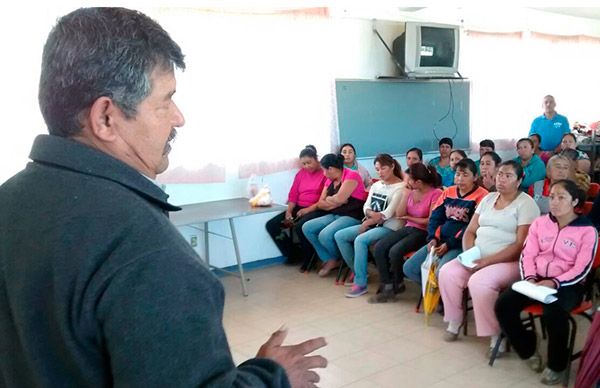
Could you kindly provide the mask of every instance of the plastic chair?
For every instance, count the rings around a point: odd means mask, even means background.
[[[593,201],[593,200],[600,192],[600,184],[595,182],[591,182],[587,193],[588,199]]]
[[[574,352],[574,348],[577,331],[577,324],[574,318],[577,315],[581,316],[592,322],[592,316],[586,312],[593,309],[593,300],[594,286],[598,286],[596,278],[596,273],[600,265],[600,250],[597,250],[594,259],[591,270],[586,278],[586,284],[590,284],[584,295],[584,299],[580,305],[571,310],[569,317],[569,336],[568,351],[570,355],[565,373],[563,377],[563,386],[567,387],[571,366],[571,362],[581,356],[582,351]],[[542,330],[545,339],[545,330],[542,319],[543,307],[541,303],[535,303],[522,310],[529,315],[523,320],[528,322],[528,326],[535,330],[535,319],[539,318],[541,322]],[[492,366],[496,358],[502,340],[506,338],[502,332],[498,340],[495,345],[490,358],[489,365]]]

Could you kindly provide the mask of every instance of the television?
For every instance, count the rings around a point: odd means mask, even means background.
[[[460,31],[459,26],[422,22],[406,22],[405,31],[393,41],[393,56],[407,77],[456,77],[458,70],[460,39]]]

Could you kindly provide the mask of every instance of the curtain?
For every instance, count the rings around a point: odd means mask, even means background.
[[[158,179],[165,183],[191,183],[224,182],[227,176],[246,178],[252,174],[263,175],[296,167],[298,153],[308,144],[314,144],[321,154],[329,152],[332,136],[337,130],[334,82],[331,53],[331,28],[326,8],[307,9],[299,11],[247,12],[169,8],[157,11],[157,19],[179,44],[186,55],[186,71],[179,76],[175,98],[186,119],[186,125],[180,129],[171,154],[171,168]]]

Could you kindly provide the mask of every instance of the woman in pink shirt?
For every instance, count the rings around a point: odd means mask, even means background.
[[[585,200],[585,193],[571,180],[560,180],[553,183],[550,189],[549,201],[550,213],[537,218],[531,225],[520,259],[521,278],[537,285],[557,289],[557,300],[549,304],[543,304],[543,319],[548,336],[547,365],[541,376],[541,382],[546,385],[558,384],[566,372],[569,354],[567,350],[569,331],[568,319],[571,310],[580,304],[586,291],[584,283],[590,284],[588,277],[594,259],[598,238],[597,230],[588,219],[575,213],[575,209],[581,207]],[[534,331],[525,329],[520,317],[521,311],[526,307],[538,302],[509,288],[500,295],[495,305],[495,313],[502,329],[521,358],[525,360],[530,368],[537,372],[541,372],[544,364],[538,349],[539,341]]]
[[[320,197],[326,179],[317,156],[316,147],[309,145],[301,151],[299,156],[302,167],[296,174],[288,195],[288,207],[286,211],[275,216],[266,223],[267,231],[281,252],[286,258],[285,263],[291,265],[299,263],[303,257],[310,257],[313,251],[311,245],[306,239],[302,231],[302,227],[305,222],[324,214],[317,209],[317,203]],[[300,247],[294,246],[291,235],[287,233],[291,226],[300,240]]]
[[[364,188],[363,181],[359,173],[344,167],[344,155],[327,154],[320,160],[327,179],[317,207],[326,214],[304,223],[302,229],[305,236],[312,245],[321,260],[325,263],[319,272],[319,276],[323,277],[328,275],[331,270],[338,267],[341,263],[340,254],[334,236],[337,231],[354,225],[358,225],[363,217],[363,206],[368,195]]]
[[[381,239],[375,246],[375,259],[379,273],[380,283],[379,293],[369,299],[369,303],[383,303],[395,299],[395,294],[404,291],[403,276],[403,259],[406,254],[423,246],[426,242],[428,224],[431,208],[443,191],[438,188],[441,183],[440,177],[434,166],[427,166],[420,162],[412,164],[408,170],[408,184],[412,189],[406,190],[396,210],[396,217],[407,222],[405,226]]]

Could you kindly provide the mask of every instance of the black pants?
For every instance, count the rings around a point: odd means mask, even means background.
[[[380,278],[381,284],[389,284],[393,283],[398,284],[402,282],[404,277],[402,269],[405,255],[422,247],[426,243],[427,232],[421,229],[408,226],[400,229],[389,234],[375,244],[375,259]]]
[[[584,294],[583,285],[567,286],[559,289],[555,295],[559,300],[549,304],[543,304],[543,314],[542,318],[548,334],[548,367],[556,372],[561,372],[566,368],[569,355],[567,351],[568,346],[569,328],[568,318],[570,311],[581,303]],[[523,359],[527,359],[535,353],[536,343],[535,333],[531,330],[526,330],[520,317],[521,311],[528,306],[538,302],[509,288],[500,295],[495,305],[496,316],[503,331],[508,337],[519,356]]]
[[[297,235],[300,242],[299,250],[293,243],[292,234],[285,231],[282,223],[285,218],[285,212],[280,213],[271,219],[266,223],[266,228],[268,233],[284,257],[295,259],[300,258],[307,260],[312,256],[314,249],[302,232],[302,225],[309,220],[319,217],[325,214],[323,211],[317,210],[307,214],[300,218],[294,223],[293,232]],[[292,216],[295,217],[297,212],[304,207],[296,206],[292,211]]]

